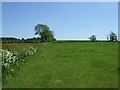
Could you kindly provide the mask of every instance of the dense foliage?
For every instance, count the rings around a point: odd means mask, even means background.
[[[117,41],[117,35],[113,32],[111,31],[109,35],[110,37],[110,41]]]
[[[96,42],[96,36],[94,35],[92,35],[89,39],[94,42],[95,40]]]
[[[49,27],[47,25],[43,24],[37,24],[35,27],[35,35],[39,35],[41,37],[41,41],[44,42],[50,42],[55,41],[55,40],[54,36],[53,31],[51,31]]]
[[[43,38],[37,37],[30,38],[24,39],[25,38],[20,39],[9,37],[4,37],[0,38],[1,40],[2,38],[2,43],[40,43],[44,41]],[[55,41],[57,40],[54,38],[47,38],[46,37],[47,41],[52,41],[50,40]],[[49,30],[48,33],[49,35]],[[47,36],[46,32],[45,33]]]
[[[2,49],[0,51],[0,57],[2,60],[2,65],[3,77],[7,77],[5,76],[7,75],[12,72],[13,72],[13,68],[10,67],[15,66],[19,66],[20,61],[21,62],[24,62],[24,58],[32,55],[35,53],[36,53],[36,52],[38,49],[39,48],[43,45],[45,45],[43,43],[39,44],[41,43],[32,44],[34,43],[11,43],[7,44],[9,43],[5,43],[2,45]]]
[[[25,39],[24,38],[20,39],[9,37],[4,37],[0,38],[1,40],[2,38],[2,43],[37,43],[41,42],[41,39],[38,37],[29,38]]]

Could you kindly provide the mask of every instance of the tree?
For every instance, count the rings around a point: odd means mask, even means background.
[[[53,41],[54,35],[53,36],[53,31],[51,31],[49,27],[47,25],[43,24],[39,24],[35,26],[35,35],[39,34],[37,35],[41,36],[41,41],[44,42],[49,42]]]
[[[111,31],[109,35],[110,37],[110,41],[117,41],[117,35],[113,32]]]
[[[109,35],[107,35],[107,41],[109,41]]]
[[[36,34],[41,35],[41,33],[45,30],[50,30],[48,26],[44,24],[37,24],[35,27],[35,33],[36,31],[35,35],[38,35]]]
[[[54,41],[52,39],[54,38],[53,33],[53,31],[48,30],[44,30],[41,34],[41,40],[47,42]]]
[[[96,42],[96,36],[95,35],[91,35],[93,36],[89,37],[90,40],[94,42],[95,40]]]
[[[22,37],[21,42],[23,42],[24,44],[25,39],[23,38]]]

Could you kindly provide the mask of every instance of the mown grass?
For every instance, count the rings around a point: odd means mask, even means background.
[[[4,84],[3,82],[3,87],[6,88],[117,88],[118,86],[118,44],[114,42],[66,42],[62,43],[50,43],[35,54],[31,57],[27,58],[27,62],[20,66],[20,68],[16,73],[15,71],[14,76],[10,76]]]

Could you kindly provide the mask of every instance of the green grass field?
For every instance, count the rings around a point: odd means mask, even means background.
[[[15,71],[13,76],[9,76],[6,82],[3,83],[3,88],[117,88],[118,86],[118,43],[114,42],[65,42],[63,43],[49,43],[35,54],[32,57],[26,58],[26,62],[22,65],[20,65],[19,70]]]

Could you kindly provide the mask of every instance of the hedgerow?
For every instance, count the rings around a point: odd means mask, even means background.
[[[40,44],[41,43],[34,44],[30,43],[32,44],[24,43],[18,43],[20,44],[16,43],[6,43],[8,44],[3,44],[2,50],[1,48],[0,51],[0,58],[2,59],[2,63],[0,64],[2,64],[2,68],[3,78],[6,78],[6,76],[12,73],[13,71],[14,73],[14,69],[10,67],[14,66],[18,67],[20,62],[24,62],[24,58],[27,57],[31,56],[35,53],[37,53],[35,52],[41,48],[41,46],[45,45],[44,43]]]

